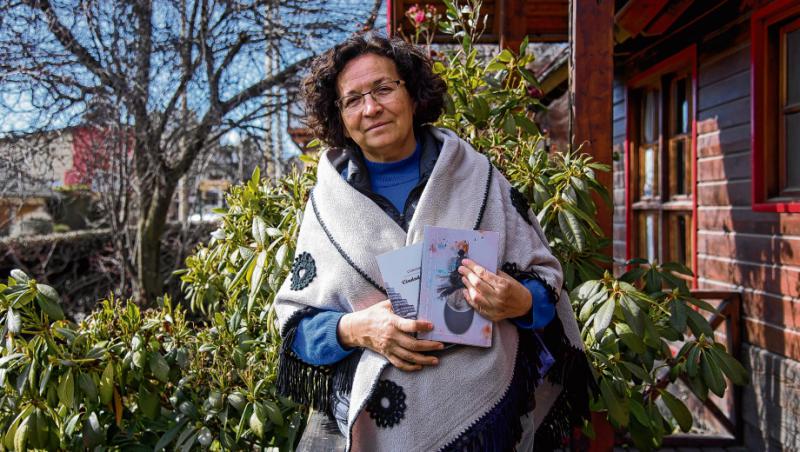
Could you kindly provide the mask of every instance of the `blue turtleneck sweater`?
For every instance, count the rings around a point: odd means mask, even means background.
[[[372,191],[388,199],[399,212],[404,212],[405,203],[412,189],[416,186],[420,179],[420,168],[421,144],[417,145],[411,156],[396,162],[385,163],[373,162],[365,158],[365,162],[369,177]]]

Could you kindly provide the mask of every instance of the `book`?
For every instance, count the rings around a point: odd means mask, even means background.
[[[465,288],[458,270],[462,260],[468,258],[474,261],[492,273],[496,273],[497,269],[499,234],[491,231],[464,230],[425,226],[423,237],[418,317],[432,322],[435,328],[430,332],[418,334],[419,338],[444,342],[485,347],[490,347],[492,343],[492,322],[477,313],[466,300],[463,293]]]
[[[376,257],[383,281],[394,313],[408,319],[416,319],[419,295],[421,270],[422,242],[401,248],[387,253],[381,254]]]

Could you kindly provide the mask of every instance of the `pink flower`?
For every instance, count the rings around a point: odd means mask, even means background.
[[[543,97],[544,93],[538,88],[532,85],[529,85],[527,89],[528,96],[538,99]]]
[[[419,11],[415,14],[414,19],[417,24],[421,24],[424,20],[425,18],[425,14],[423,11]]]

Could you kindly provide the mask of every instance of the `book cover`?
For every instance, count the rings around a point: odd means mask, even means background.
[[[376,257],[386,291],[391,302],[394,313],[402,317],[416,320],[420,283],[422,248],[422,242],[379,255]]]
[[[469,258],[493,273],[497,271],[497,264],[499,233],[487,231],[461,230],[427,226],[424,230],[418,317],[432,322],[434,326],[433,331],[418,335],[422,339],[436,340],[444,342],[485,347],[490,347],[492,342],[492,323],[480,315],[468,304],[463,293],[464,287],[458,269],[463,259]]]

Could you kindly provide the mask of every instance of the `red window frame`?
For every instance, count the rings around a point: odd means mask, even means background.
[[[690,158],[691,162],[691,184],[692,188],[691,199],[691,228],[692,270],[694,274],[691,287],[697,288],[697,270],[698,266],[697,239],[697,100],[698,89],[697,46],[693,44],[652,66],[629,80],[626,85],[625,101],[626,119],[626,136],[624,146],[625,193],[626,221],[626,258],[631,259],[634,253],[633,238],[633,192],[637,188],[632,186],[633,180],[632,167],[634,132],[632,122],[633,107],[629,102],[632,96],[632,92],[649,83],[654,79],[670,73],[689,68],[692,94],[691,103],[692,115],[690,136],[691,140]]]
[[[778,134],[780,129],[776,126],[768,127],[769,118],[775,113],[769,111],[777,100],[772,98],[777,92],[768,92],[769,87],[767,81],[773,76],[769,74],[770,65],[768,63],[770,42],[768,34],[771,27],[793,17],[800,18],[800,4],[795,0],[776,0],[755,11],[751,18],[751,88],[752,98],[751,121],[752,173],[752,210],[761,212],[800,213],[800,198],[770,198],[767,187],[767,177],[772,177],[774,173],[767,174],[767,160],[774,160],[770,155],[776,156],[777,150],[770,150],[766,146],[777,146],[778,137],[771,139],[770,133]]]

